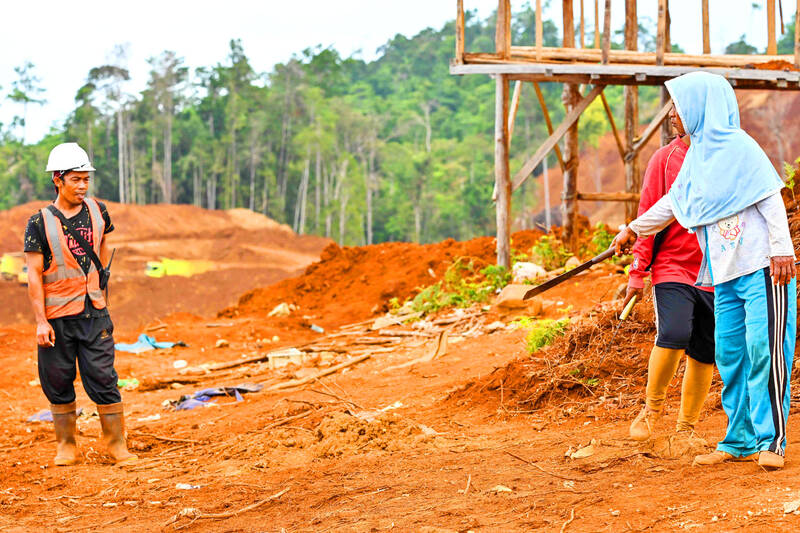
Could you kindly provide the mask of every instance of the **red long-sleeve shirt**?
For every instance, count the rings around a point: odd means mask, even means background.
[[[634,260],[629,271],[629,286],[641,289],[644,285],[644,278],[652,274],[652,285],[667,282],[677,282],[695,286],[702,256],[696,236],[691,234],[677,223],[674,222],[657,235],[638,239],[633,248]],[[679,137],[657,151],[649,161],[642,184],[638,215],[641,215],[666,194],[677,177],[688,149]],[[654,247],[657,238],[660,243],[653,259]],[[701,288],[712,292],[713,288]],[[646,270],[649,265],[650,271]]]

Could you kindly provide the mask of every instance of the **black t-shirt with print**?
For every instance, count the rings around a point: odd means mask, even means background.
[[[24,252],[38,252],[43,254],[43,270],[48,270],[52,261],[52,252],[47,241],[43,218],[41,212],[37,211],[28,221],[25,232],[24,247]],[[80,211],[75,215],[67,219],[75,229],[90,245],[94,245],[94,239],[89,211],[85,202]],[[74,257],[85,273],[88,273],[92,262],[90,257],[77,242],[69,234],[66,229],[63,229],[68,246]],[[107,309],[98,310],[93,307],[87,295],[84,311],[78,316],[108,316]],[[101,213],[105,223],[104,235],[111,232],[114,228],[104,203],[98,201]]]

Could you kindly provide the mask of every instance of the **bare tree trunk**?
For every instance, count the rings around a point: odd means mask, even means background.
[[[339,219],[339,244],[344,245],[345,238],[346,232],[346,210],[349,196],[346,190],[342,192],[342,196],[340,204]]]
[[[310,170],[310,147],[307,152],[302,178],[296,201],[294,221],[295,232],[301,235],[304,234],[305,226],[305,216],[307,196],[307,192]]]
[[[250,188],[249,209],[254,212],[255,208],[255,180],[256,154],[255,143],[251,138],[250,151],[249,171],[250,181]]]
[[[134,136],[134,129],[131,116],[128,113],[127,118],[127,153],[129,185],[128,190],[128,199],[131,204],[136,204],[138,200],[136,172],[136,162]]]
[[[118,159],[118,168],[119,176],[118,180],[119,198],[120,203],[126,203],[125,157],[125,143],[123,115],[124,114],[122,104],[120,104],[117,113]]]
[[[315,176],[315,217],[314,232],[319,235],[320,227],[321,191],[321,175],[322,171],[321,156],[321,150],[318,143],[316,151]]]
[[[164,150],[163,159],[164,163],[162,184],[164,195],[164,203],[173,203],[172,192],[172,114],[171,105],[167,108],[166,125],[164,132]]]
[[[154,203],[154,199],[156,187],[161,181],[160,177],[157,177],[157,166],[156,137],[154,133],[151,137],[151,203]]]

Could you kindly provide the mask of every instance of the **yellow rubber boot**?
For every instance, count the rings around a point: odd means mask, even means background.
[[[654,423],[661,415],[668,385],[674,376],[684,351],[675,349],[670,349],[654,346],[650,355],[648,367],[648,379],[646,391],[646,405],[632,423],[629,432],[632,439],[639,441],[647,440],[652,434]]]
[[[687,431],[692,432],[698,420],[701,410],[710,388],[713,374],[713,364],[702,363],[687,356],[686,368],[683,379],[680,408],[676,428],[677,432]]]

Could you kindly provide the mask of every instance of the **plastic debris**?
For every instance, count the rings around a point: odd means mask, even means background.
[[[212,400],[217,397],[226,396],[230,396],[235,398],[237,402],[242,401],[242,394],[258,392],[263,388],[263,385],[257,384],[242,384],[232,387],[220,387],[204,389],[196,392],[190,395],[181,396],[178,400],[170,401],[165,401],[165,405],[168,405],[176,410],[190,410],[199,407],[206,407],[213,404]]]
[[[127,391],[137,389],[140,383],[138,379],[134,378],[124,378],[118,380],[117,387]]]
[[[267,316],[270,317],[285,317],[290,315],[293,311],[297,310],[297,306],[292,304],[288,304],[284,302],[278,305],[269,312]]]
[[[310,327],[311,330],[318,333],[324,333],[324,329],[321,327],[314,324],[313,323]]]
[[[140,353],[156,349],[164,349],[171,348],[175,346],[187,346],[184,342],[180,341],[176,342],[158,342],[155,338],[142,333],[138,338],[136,343],[131,344],[119,343],[115,344],[115,348],[117,351],[121,351],[133,353]]]
[[[173,366],[175,369],[179,369],[184,368],[188,365],[188,361],[180,359],[173,362]]]
[[[175,486],[176,489],[181,490],[189,490],[198,489],[202,487],[199,485],[194,485],[186,483],[177,483]]]

